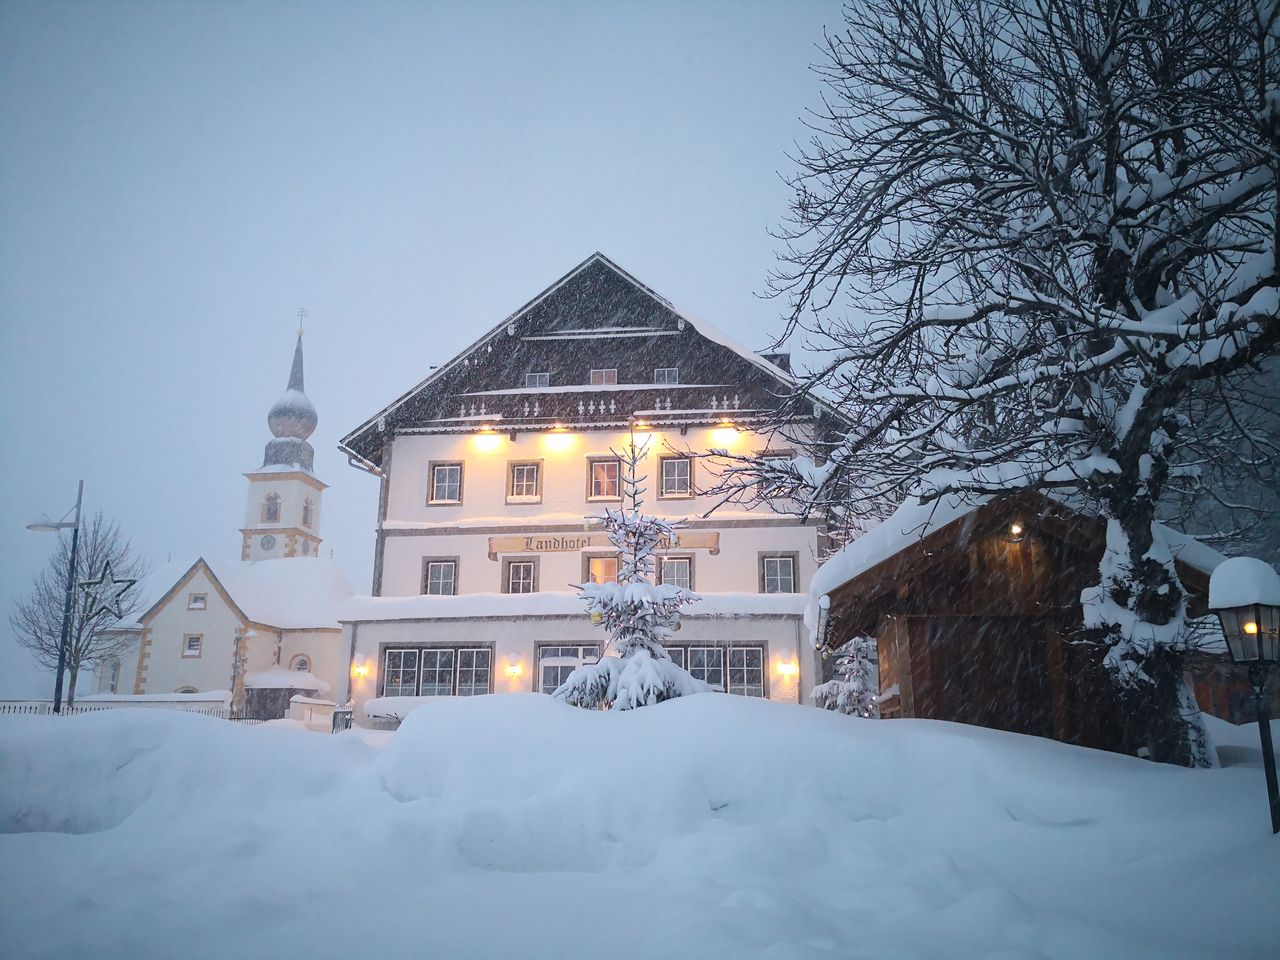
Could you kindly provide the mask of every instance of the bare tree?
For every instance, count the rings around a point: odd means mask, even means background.
[[[834,524],[856,524],[868,510],[908,496],[987,495],[1028,487],[1086,500],[1107,522],[1107,545],[1096,586],[1082,598],[1090,638],[1107,646],[1106,661],[1136,707],[1163,718],[1151,736],[1155,756],[1192,765],[1213,762],[1199,715],[1181,672],[1187,640],[1186,593],[1153,525],[1181,493],[1202,498],[1229,475],[1254,474],[1277,459],[1276,439],[1264,431],[1277,402],[1256,380],[1266,359],[1280,350],[1280,284],[1275,261],[1280,163],[1280,5],[1274,0],[859,0],[845,6],[845,29],[824,39],[824,101],[798,154],[791,214],[781,234],[785,247],[770,290],[788,303],[788,336],[801,339],[821,357],[794,402],[827,402],[845,421],[812,463],[732,466],[728,472],[828,511]]]
[[[142,599],[138,583],[121,595],[119,606],[120,617],[96,604],[88,603],[79,583],[98,577],[108,562],[115,578],[141,580],[147,571],[144,561],[136,555],[114,521],[109,520],[99,511],[81,527],[75,574],[76,592],[70,615],[66,661],[69,678],[67,705],[73,706],[78,672],[125,651],[136,637],[119,629],[122,624],[131,622],[140,612]],[[18,601],[9,622],[19,643],[26,647],[43,667],[57,670],[70,554],[70,537],[60,536],[58,545],[44,569],[37,574],[28,594]]]

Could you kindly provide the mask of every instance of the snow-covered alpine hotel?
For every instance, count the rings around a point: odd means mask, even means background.
[[[820,529],[768,506],[711,508],[712,461],[693,456],[711,449],[792,454],[759,432],[790,383],[785,357],[758,356],[684,313],[597,253],[345,437],[340,444],[352,464],[381,478],[372,595],[352,598],[340,612],[357,719],[402,711],[384,698],[554,690],[573,668],[600,655],[606,635],[589,619],[573,585],[615,578],[617,559],[602,533],[583,518],[620,503],[618,450],[632,431],[649,440],[646,512],[690,522],[659,560],[660,581],[688,586],[703,598],[688,609],[671,654],[696,676],[727,692],[796,702],[814,683],[815,659],[801,617],[817,561]]]

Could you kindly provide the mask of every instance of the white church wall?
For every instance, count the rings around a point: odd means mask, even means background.
[[[179,589],[151,618],[147,625],[150,631],[150,643],[145,664],[146,678],[143,693],[171,693],[183,687],[192,687],[198,692],[229,689],[230,685],[236,634],[242,625],[240,618],[225,602],[203,570],[197,570],[189,582]],[[192,635],[201,636],[199,656],[184,656],[185,637]],[[191,594],[204,594],[205,609],[189,609]]]
[[[329,690],[320,694],[322,698],[334,699],[342,695],[345,687],[349,648],[343,644],[341,629],[285,630],[282,636],[280,665],[292,669],[298,656],[307,656],[311,665],[310,672],[319,679],[329,684]]]

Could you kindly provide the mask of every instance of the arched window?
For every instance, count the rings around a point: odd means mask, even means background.
[[[186,685],[188,686],[182,686],[176,689],[174,693],[181,694],[194,694],[200,692],[193,686]]]
[[[101,673],[100,692],[114,694],[118,692],[121,667],[119,659],[112,657],[104,660],[101,667]]]
[[[305,540],[304,540],[301,545],[300,549],[303,556],[308,556],[310,552],[310,542]]]
[[[301,672],[310,672],[311,666],[311,662],[309,656],[305,655],[297,655],[292,660],[290,664],[290,669]]]
[[[309,498],[304,500],[302,512],[302,525],[309,528],[312,524],[313,514],[313,501]]]
[[[280,522],[280,511],[281,499],[278,494],[272,493],[266,496],[263,502],[262,515],[262,521],[268,523],[276,523]]]

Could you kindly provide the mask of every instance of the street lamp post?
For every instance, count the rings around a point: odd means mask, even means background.
[[[1255,558],[1237,557],[1225,561],[1214,570],[1210,580],[1209,608],[1218,615],[1230,656],[1234,663],[1247,666],[1251,683],[1254,688],[1273,834],[1280,834],[1280,797],[1272,738],[1266,684],[1269,671],[1280,663],[1280,575],[1268,564]]]
[[[72,538],[61,628],[57,674],[55,684],[53,712],[58,715],[61,711],[63,685],[75,584],[78,541],[80,526],[84,481],[80,479],[74,513],[74,520],[69,522],[65,520],[55,521],[48,517],[27,525],[27,529],[39,532],[58,532],[64,529],[72,529]]]

